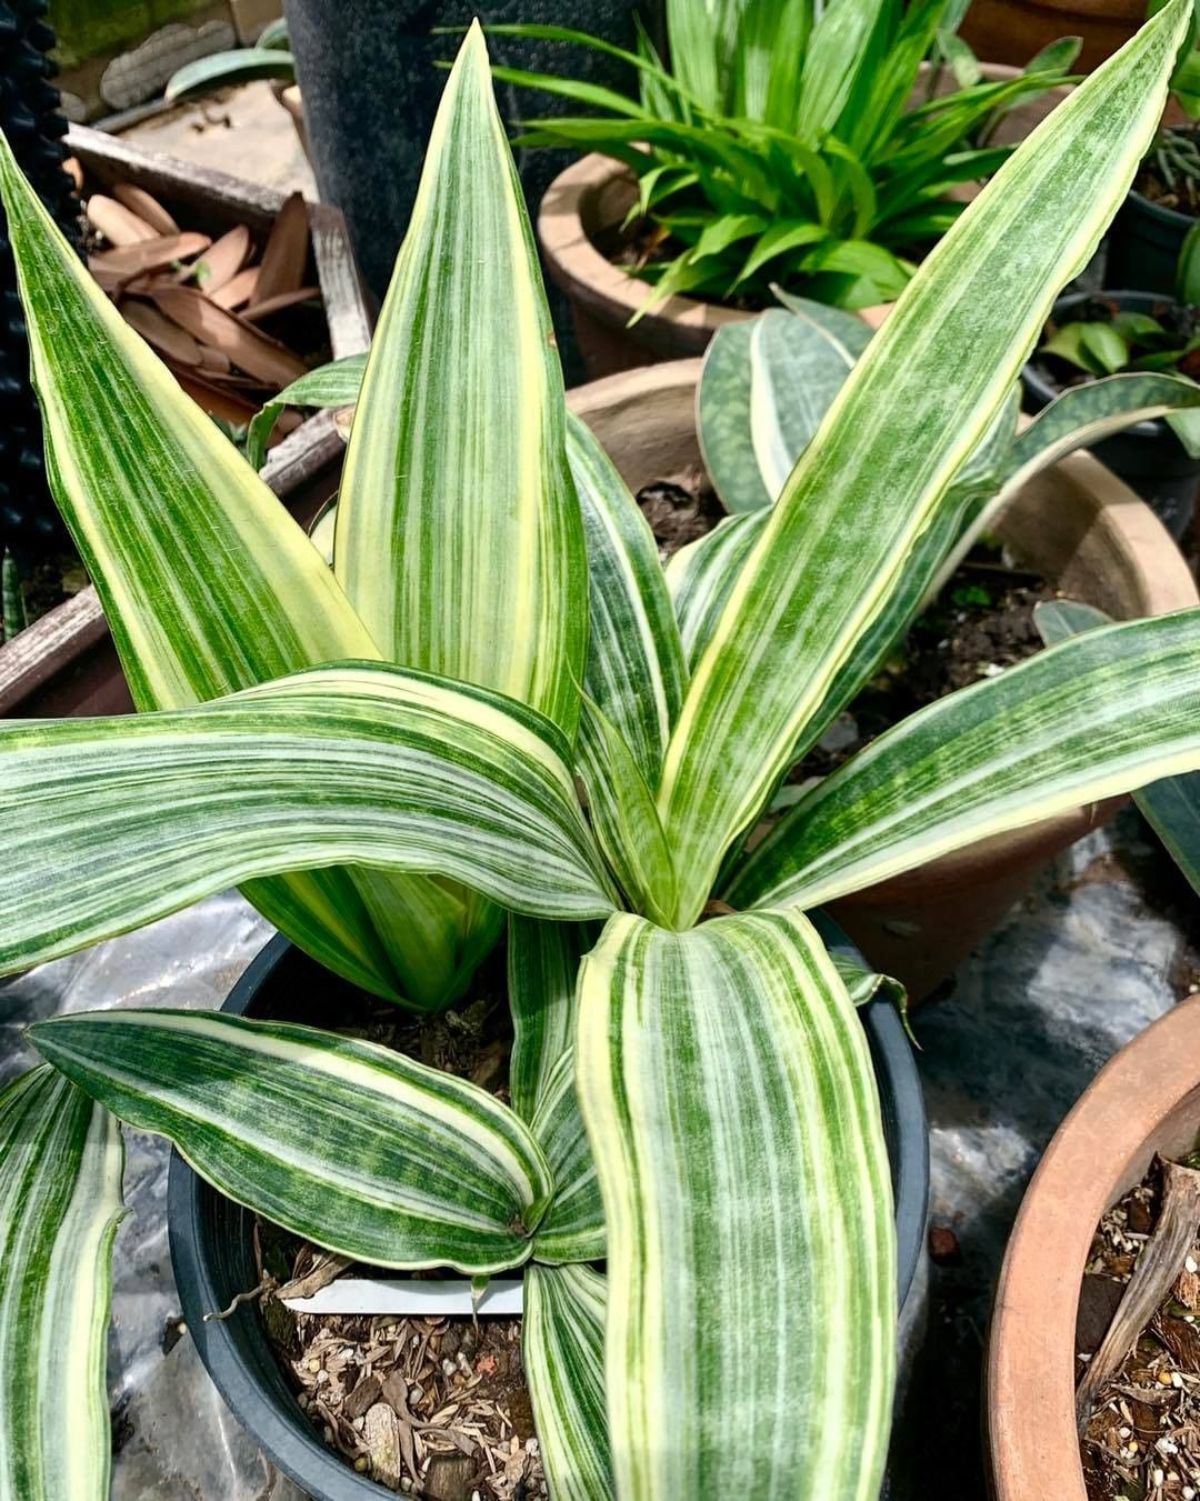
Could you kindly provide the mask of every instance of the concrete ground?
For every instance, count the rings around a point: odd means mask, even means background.
[[[289,114],[277,100],[268,81],[255,81],[178,107],[134,125],[121,134],[145,148],[257,182],[286,193],[299,189],[309,200],[318,198],[315,180]]]

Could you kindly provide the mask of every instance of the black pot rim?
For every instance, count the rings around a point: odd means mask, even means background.
[[[1056,321],[1082,304],[1096,300],[1112,300],[1122,307],[1136,310],[1139,304],[1161,304],[1173,300],[1156,293],[1105,288],[1097,292],[1072,292],[1059,297],[1053,305],[1052,316]],[[1066,390],[1039,374],[1032,355],[1021,370],[1022,387],[1035,405],[1035,411],[1039,411]],[[1162,417],[1140,421],[1123,430],[1121,436],[1157,441],[1175,437],[1169,426]],[[1158,207],[1145,199],[1149,209]]]
[[[169,1171],[168,1222],[170,1252],[184,1317],[202,1362],[228,1407],[274,1465],[318,1501],[395,1501],[395,1494],[352,1470],[324,1444],[300,1413],[288,1419],[269,1401],[251,1363],[235,1343],[228,1321],[204,1322],[204,1315],[221,1303],[208,1246],[203,1198],[214,1193],[174,1149]],[[878,1080],[885,1122],[890,1128],[897,1239],[899,1308],[913,1290],[924,1247],[929,1193],[928,1130],[920,1081],[912,1049],[895,1005],[878,999],[860,1008]],[[281,933],[270,940],[243,972],[221,1010],[243,1015],[292,945]],[[834,924],[821,916],[817,922],[827,943],[850,945]],[[266,1336],[256,1323],[256,1337],[267,1350]]]
[[[1131,187],[1128,197],[1136,202],[1139,209],[1150,217],[1178,228],[1186,229],[1197,222],[1197,217],[1179,210],[1157,203],[1136,189]]]

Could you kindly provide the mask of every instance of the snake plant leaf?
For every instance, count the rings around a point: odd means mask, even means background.
[[[545,1153],[555,1187],[554,1196],[535,1234],[533,1253],[535,1260],[547,1264],[581,1263],[603,1259],[605,1252],[605,1225],[598,1177],[579,1106],[575,1082],[575,1062],[572,1048],[559,1056],[547,1079],[546,1090],[531,1125],[532,1133]]]
[[[1000,832],[1030,825],[1078,805],[1134,790],[1160,778],[1200,768],[1200,727],[1194,709],[1200,687],[1200,608],[1090,631],[926,707],[880,737],[804,797],[747,859],[725,893],[734,907],[822,904]]]
[[[903,579],[903,561],[963,463],[982,439],[1003,405],[1050,310],[1057,288],[1085,262],[1122,198],[1157,124],[1174,55],[1187,23],[1188,0],[1173,0],[1118,53],[1085,80],[1022,145],[933,251],[863,355],[795,470],[746,564],[690,684],[666,760],[658,801],[680,874],[676,925],[694,923],[708,896],[725,852],[754,822],[849,651]]]
[[[265,461],[267,443],[279,417],[287,406],[322,408],[353,406],[357,402],[366,366],[367,355],[359,354],[336,360],[312,370],[283,389],[257,413],[248,426],[246,442],[246,458],[251,467],[259,471]]]
[[[35,1024],[28,1035],[48,1062],[122,1120],[168,1138],[204,1179],[230,1198],[321,1247],[376,1265],[397,1268],[450,1266],[474,1276],[521,1265],[553,1187],[545,1157],[527,1127],[507,1107],[479,1087],[379,1045],[306,1027],[209,1013],[115,1009],[73,1015]]]
[[[525,1272],[522,1353],[542,1456],[553,1501],[611,1501],[615,1494],[609,1446],[604,1378],[605,1278],[587,1266],[545,1267],[532,1262]]]
[[[42,408],[48,470],[55,499],[99,595],[136,705],[141,710],[187,706],[329,661],[379,657],[378,649],[318,553],[272,493],[103,295],[50,218],[0,139],[0,181],[29,333],[33,374]],[[425,1008],[454,1000],[466,972],[498,928],[498,921],[419,877],[371,875],[330,868],[248,885],[246,894],[264,914],[317,960],[369,991]]]
[[[607,1388],[616,1488],[623,1501],[730,1496],[787,1497],[789,1501],[849,1501],[878,1494],[890,1427],[896,1316],[896,1273],[890,1178],[873,1073],[861,1022],[813,927],[796,912],[722,916],[684,933],[670,933],[627,913],[612,917],[580,976],[577,1089],[601,1181],[608,1237]]]
[[[1135,803],[1193,889],[1200,894],[1200,773],[1190,773],[1149,783],[1133,794]],[[1034,613],[1035,622],[1046,645],[1053,645],[1074,635],[1110,623],[1108,615],[1092,606],[1069,600],[1050,600],[1036,605]]]
[[[586,423],[573,415],[568,417],[568,452],[582,511],[587,545],[591,631],[584,690],[621,737],[647,784],[656,789],[663,757],[686,688],[686,673],[679,633],[653,535],[623,479]]]
[[[715,629],[739,575],[757,540],[765,528],[770,509],[763,508],[728,517],[705,536],[679,550],[668,562],[665,572],[689,669],[694,671]]]
[[[775,498],[765,488],[754,451],[751,424],[750,347],[754,332],[753,320],[724,324],[713,337],[706,352],[696,396],[696,428],[705,468],[720,500],[730,513],[737,514],[767,508]]]
[[[565,742],[547,719],[500,695],[372,663],[315,670],[187,710],[109,719],[3,722],[0,726],[0,810],[11,832],[0,874],[0,973],[11,972],[143,924],[249,877],[336,862],[433,873],[461,882],[514,910],[567,919],[606,916],[617,903],[576,800]]]
[[[8,1501],[108,1501],[111,1443],[105,1372],[111,1286],[111,1246],[121,1212],[122,1147],[116,1120],[60,1075],[44,1065],[21,1075],[0,1094],[0,1254],[4,1270],[0,1283],[0,1495]]]
[[[347,452],[334,547],[334,570],[383,652],[402,665],[485,686],[529,704],[574,734],[587,645],[587,564],[582,521],[567,459],[562,376],[521,188],[494,100],[483,34],[476,22],[464,41],[437,114],[413,211],[375,337]]]
[[[288,51],[274,46],[260,46],[214,53],[190,63],[177,70],[168,81],[165,91],[166,100],[173,102],[182,102],[224,89],[263,79],[274,79],[291,85],[296,79],[295,57]]]
[[[1065,391],[1045,407],[1014,440],[994,488],[979,501],[929,587],[927,598],[933,598],[950,578],[979,535],[983,533],[1030,478],[1078,449],[1088,448],[1138,422],[1183,413],[1194,413],[1200,406],[1200,386],[1185,376],[1154,373],[1122,373],[1095,380]]]
[[[598,933],[593,924],[542,921],[513,914],[509,917],[507,957],[508,994],[515,1032],[510,1067],[510,1091],[513,1107],[525,1121],[532,1121],[545,1097],[557,1060],[573,1045],[576,1011],[576,986],[582,957],[592,946]]]

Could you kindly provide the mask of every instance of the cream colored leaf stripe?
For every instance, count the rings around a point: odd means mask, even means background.
[[[533,1254],[538,1261],[551,1264],[590,1262],[603,1259],[605,1250],[604,1219],[598,1177],[576,1096],[574,1053],[570,1048],[561,1055],[550,1072],[545,1093],[530,1128],[547,1156],[555,1186],[554,1197],[535,1237]]]
[[[39,1067],[21,1076],[0,1093],[0,1391],[0,1496],[6,1501],[108,1501],[111,1445],[105,1367],[111,1288],[111,1245],[121,1213],[122,1146],[116,1120],[51,1068]]]
[[[336,574],[385,654],[403,664],[496,689],[530,704],[573,733],[587,642],[585,543],[566,453],[562,377],[521,189],[493,96],[484,37],[476,22],[465,41],[439,106],[413,211],[372,348],[346,458],[334,550]]]
[[[553,1189],[547,1162],[530,1132],[509,1109],[480,1088],[381,1046],[291,1024],[256,1022],[215,1013],[116,1010],[58,1018],[30,1028],[31,1040],[56,1068],[128,1123],[168,1137],[200,1175],[229,1197],[323,1247],[378,1266],[417,1268],[447,1265],[475,1275],[520,1265]]]
[[[562,918],[604,916],[616,900],[578,806],[560,735],[534,712],[480,689],[464,689],[421,674],[364,664],[313,671],[190,710],[114,719],[8,722],[0,726],[0,821],[10,831],[0,869],[0,971],[11,971],[134,927],[246,878],[335,862],[432,873],[457,879],[513,909]]]
[[[955,474],[982,438],[1004,402],[1049,310],[1057,286],[1085,262],[1120,200],[1161,115],[1168,77],[1189,16],[1187,0],[1171,0],[1124,49],[1090,76],[1002,168],[926,261],[858,364],[791,477],[729,599],[716,631],[694,674],[668,753],[658,800],[681,877],[676,922],[693,923],[704,905],[725,850],[756,817],[841,663],[901,580],[905,555]]]
[[[540,1448],[553,1501],[612,1501],[615,1494],[609,1451],[604,1376],[605,1278],[587,1266],[546,1267],[530,1263],[524,1277],[523,1362],[530,1389]]]
[[[1200,766],[1200,609],[1097,629],[926,707],[873,742],[800,801],[747,860],[725,893],[734,906],[794,904],[816,906],[987,838]]]
[[[861,1022],[815,931],[799,914],[761,913],[715,919],[687,933],[672,934],[630,915],[615,915],[583,966],[576,1085],[601,1180],[608,1236],[607,1393],[617,1494],[625,1501],[752,1495],[759,1501],[867,1501],[878,1494],[890,1426],[896,1313],[896,1273],[889,1171],[872,1068]]]

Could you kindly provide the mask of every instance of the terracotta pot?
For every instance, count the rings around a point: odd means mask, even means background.
[[[1145,0],[973,0],[959,31],[975,51],[999,62],[1022,68],[1042,47],[1065,36],[1079,36],[1083,43],[1076,69],[1089,73],[1127,41],[1146,19]]]
[[[1049,861],[1115,812],[1121,801],[1112,799],[991,839],[832,904],[830,912],[878,969],[903,979],[915,1000],[926,994],[955,969],[1026,892]],[[1089,454],[1076,454],[1027,483],[994,528],[1021,562],[1071,597],[1093,604],[1117,618],[1134,618],[1194,606],[1200,599],[1187,565],[1160,521],[1139,498]],[[634,492],[653,481],[686,475],[702,465],[693,417],[700,360],[690,360],[652,367],[594,382],[569,394],[569,404],[594,429]]]
[[[1200,997],[1185,1001],[1122,1049],[1098,1075],[1055,1134],[1028,1188],[1010,1240],[997,1289],[986,1363],[986,1418],[991,1488],[995,1501],[1024,1501],[1044,1497],[1060,1501],[1087,1501],[1075,1421],[1074,1337],[1081,1285],[1094,1231],[1103,1214],[1143,1177],[1156,1154],[1173,1157],[1192,1150],[1200,1133]]]
[[[629,327],[646,300],[648,285],[612,263],[596,242],[614,239],[637,195],[634,177],[624,165],[596,153],[581,158],[554,179],[540,203],[537,232],[550,277],[567,295],[582,357],[590,377],[594,379],[653,363],[701,354],[719,327],[754,315],[681,295],[673,296]],[[1040,99],[1012,111],[996,136],[1003,145],[1023,139],[1066,94],[1067,89],[1057,89]],[[1016,69],[985,65],[985,76],[996,82],[1016,76]],[[969,199],[978,189],[968,185],[954,196]],[[947,75],[937,92],[945,93],[951,85]]]

